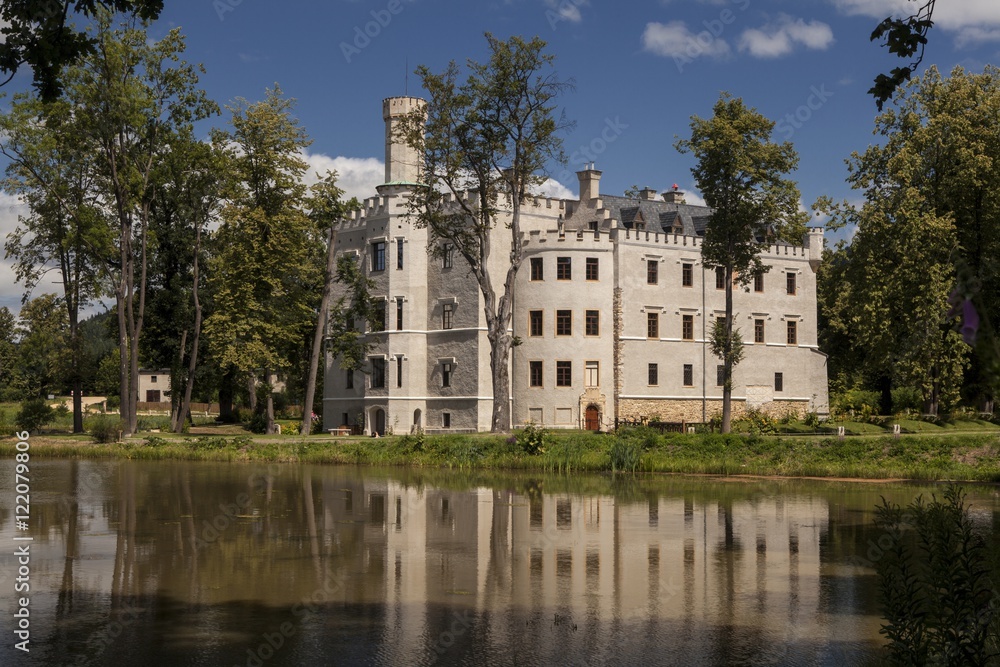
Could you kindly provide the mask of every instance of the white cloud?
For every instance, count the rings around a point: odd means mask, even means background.
[[[964,0],[958,1],[936,3],[933,16],[934,26],[948,32],[956,32],[956,45],[960,47],[985,41],[1000,41],[1000,4],[995,0]],[[831,0],[832,4],[848,15],[862,15],[877,19],[883,19],[890,15],[901,18],[909,16],[921,5],[907,0]]]
[[[0,248],[0,307],[6,306],[16,313],[20,308],[20,300],[23,293],[23,285],[16,283],[13,267],[10,261],[3,259],[5,254]],[[18,222],[18,216],[27,212],[26,208],[17,197],[0,191],[0,238],[5,242],[9,234],[16,229]]]
[[[560,199],[576,199],[576,194],[558,181],[552,178],[548,178],[545,182],[540,185],[537,190],[537,194],[546,197]]]
[[[582,15],[579,7],[589,4],[588,0],[544,0],[545,6],[552,12],[554,12],[558,20],[566,21],[574,23],[578,23],[582,21]]]
[[[741,52],[747,52],[754,57],[763,58],[776,58],[791,53],[798,44],[810,49],[825,50],[834,42],[832,29],[823,22],[814,20],[807,23],[801,18],[797,19],[785,14],[780,14],[777,21],[769,23],[764,26],[745,30],[739,39],[739,48]]]
[[[707,30],[696,33],[692,32],[683,21],[672,21],[667,23],[649,22],[646,26],[642,36],[642,45],[644,50],[657,55],[678,59],[692,59],[702,55],[706,55],[715,58],[722,58],[730,54],[730,47],[724,39],[715,36]]]
[[[307,153],[303,156],[309,165],[305,181],[310,184],[317,182],[317,175],[324,176],[327,170],[336,171],[338,175],[337,185],[345,191],[347,198],[356,197],[360,200],[377,195],[376,186],[385,182],[385,166],[383,161],[373,157],[359,158],[340,156],[332,157],[319,153]]]

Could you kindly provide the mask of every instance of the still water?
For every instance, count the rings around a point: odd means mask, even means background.
[[[555,476],[317,466],[35,460],[31,467],[30,655],[14,649],[14,537],[26,535],[15,524],[7,481],[0,507],[1,665],[656,665],[861,665],[879,643],[879,613],[872,559],[879,556],[871,512],[882,494],[902,504],[935,488],[909,485],[671,477],[618,480],[600,476]],[[969,488],[976,523],[992,533],[998,523],[1000,500],[993,486]],[[3,462],[0,479],[13,479],[13,464]]]

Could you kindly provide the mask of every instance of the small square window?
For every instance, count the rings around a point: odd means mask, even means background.
[[[451,379],[453,371],[453,364],[449,362],[443,362],[442,365],[442,387],[451,387]]]
[[[658,363],[649,363],[647,369],[648,383],[650,386],[654,386],[658,385]]]
[[[530,258],[530,280],[535,281],[539,281],[543,280],[543,258]]]
[[[557,280],[571,280],[572,276],[572,266],[570,257],[557,257]]]
[[[694,340],[694,316],[690,314],[686,314],[682,316],[682,339],[688,341]]]
[[[759,273],[754,276],[754,291],[761,294],[764,290],[764,273]]]
[[[776,372],[774,375],[774,392],[783,392],[783,372]]]
[[[762,319],[755,319],[754,324],[754,343],[765,343],[765,321]]]
[[[386,251],[386,243],[383,241],[372,243],[372,271],[385,271]]]
[[[572,361],[556,361],[556,387],[572,387]]]
[[[453,327],[454,304],[446,303],[442,305],[442,329],[452,329]]]
[[[585,334],[588,336],[600,336],[600,310],[585,310]]]
[[[442,251],[443,269],[449,269],[453,268],[454,258],[454,245],[450,243],[444,243]]]
[[[786,272],[786,286],[787,294],[792,295],[796,294],[796,272]]]
[[[534,387],[543,387],[543,361],[529,361],[529,386]]]
[[[451,428],[451,414],[446,412],[442,413],[442,424],[443,428]]]
[[[693,386],[693,364],[683,364],[683,386],[688,387]]]
[[[655,313],[647,313],[647,338],[659,338],[659,312]]]
[[[599,281],[599,258],[586,258],[586,280],[591,281]]]
[[[687,287],[693,287],[693,265],[690,263],[684,263],[682,266],[682,286]]]
[[[529,335],[533,337],[538,337],[543,336],[543,310],[533,310],[529,312]]]
[[[150,378],[151,383],[157,383],[158,379],[158,376],[154,375],[153,374]]]
[[[716,267],[715,271],[716,275],[716,289],[722,290],[726,289],[725,269],[724,267]]]
[[[658,260],[647,260],[647,284],[654,285],[658,283]]]
[[[725,383],[725,365],[717,365],[717,386],[722,387]]]
[[[787,345],[797,345],[797,322],[793,320],[787,322]]]
[[[556,310],[556,336],[572,336],[572,310]]]

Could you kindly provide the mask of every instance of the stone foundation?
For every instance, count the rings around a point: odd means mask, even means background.
[[[626,420],[646,419],[673,422],[703,423],[702,399],[623,399],[619,401],[619,419]],[[759,409],[775,418],[779,418],[791,413],[802,419],[808,411],[808,401],[771,401],[760,405]],[[710,399],[705,402],[705,414],[707,420],[711,420],[714,415],[722,413],[722,400]],[[731,403],[733,420],[738,419],[743,416],[746,410],[746,401],[734,399]]]

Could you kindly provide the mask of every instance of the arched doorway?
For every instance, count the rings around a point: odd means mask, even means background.
[[[591,431],[598,431],[601,427],[599,408],[595,405],[591,404],[585,409],[585,429]]]
[[[422,427],[421,419],[422,415],[420,408],[414,410],[413,417],[413,421],[412,432],[419,431]]]
[[[385,436],[385,428],[386,418],[384,410],[380,408],[376,408],[373,413],[372,426],[372,434],[376,434],[380,436]]]

